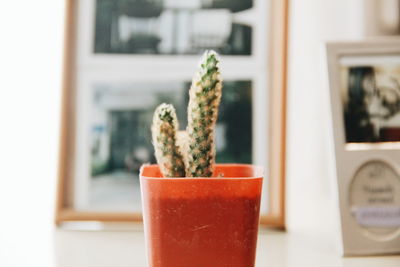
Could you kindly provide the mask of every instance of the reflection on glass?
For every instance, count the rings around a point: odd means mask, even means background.
[[[117,84],[104,84],[96,85],[93,90],[91,120],[91,178],[89,207],[96,209],[125,210],[131,210],[133,204],[140,210],[140,197],[138,179],[139,168],[144,163],[156,163],[152,146],[150,129],[153,113],[157,105],[164,102],[173,104],[176,108],[181,130],[185,129],[187,123],[186,112],[190,82],[177,82],[149,83]],[[252,163],[252,81],[225,81],[216,132],[217,162]]]

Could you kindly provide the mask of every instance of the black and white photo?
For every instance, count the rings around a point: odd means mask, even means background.
[[[353,64],[342,66],[341,71],[344,108],[344,118],[347,142],[377,142],[400,141],[400,63],[378,63],[358,65]]]
[[[213,49],[221,54],[232,55],[252,55],[252,27],[251,16],[253,16],[253,0],[96,0],[96,7],[95,40],[93,49],[95,53],[116,54],[144,54],[167,55],[189,55],[202,53],[205,49]]]

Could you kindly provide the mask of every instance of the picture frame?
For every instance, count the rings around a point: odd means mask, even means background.
[[[396,135],[399,124],[398,118],[400,106],[396,96],[400,94],[400,88],[397,84],[400,80],[400,38],[382,38],[350,42],[332,42],[327,44],[327,57],[329,78],[332,119],[332,128],[336,166],[336,200],[340,229],[340,251],[345,256],[385,254],[400,253],[400,171],[400,137]]]
[[[92,145],[104,136],[104,128],[101,123],[97,125],[99,116],[104,119],[104,110],[115,124],[123,124],[127,117],[131,120],[136,115],[127,109],[129,99],[134,100],[139,96],[146,97],[146,92],[152,92],[163,99],[178,101],[178,95],[183,94],[182,88],[187,88],[202,47],[183,45],[177,48],[165,45],[161,51],[143,49],[130,39],[128,48],[120,43],[115,49],[105,45],[96,47],[96,23],[98,11],[95,4],[102,0],[81,1],[66,0],[66,12],[61,122],[57,198],[55,216],[55,224],[60,225],[75,222],[128,223],[142,221],[141,213],[133,211],[132,207],[105,210],[88,204],[88,188],[92,188],[92,180],[85,178],[91,172],[93,177],[98,170],[102,168],[102,164],[93,163],[94,153],[101,154],[99,146]],[[285,189],[286,91],[288,20],[288,1],[272,1],[268,4],[255,0],[241,2],[254,4],[256,14],[267,14],[266,24],[274,25],[267,30],[263,26],[252,30],[252,45],[229,49],[221,45],[217,50],[222,51],[222,68],[228,70],[223,73],[227,95],[239,88],[249,88],[252,108],[252,139],[259,140],[257,146],[253,140],[251,155],[259,164],[262,157],[269,160],[265,181],[266,185],[263,200],[266,212],[261,213],[261,224],[285,230]],[[106,199],[98,192],[103,192],[105,187],[101,187],[102,182],[109,187],[108,180],[96,177],[97,199]],[[261,115],[254,111],[256,106],[261,107],[265,98],[270,104]],[[131,158],[125,157],[118,161],[130,166],[136,166]],[[149,160],[149,154],[142,149],[136,153]],[[185,12],[196,12],[194,8],[185,6]],[[152,69],[157,75],[157,79],[147,70]],[[163,94],[163,85],[168,87],[168,93]],[[268,43],[259,41],[268,35]],[[231,7],[232,13],[239,7]],[[249,47],[256,52],[248,53]],[[137,21],[133,19],[130,25],[134,25]],[[236,25],[232,30],[242,29]],[[242,21],[246,16],[238,16]],[[162,71],[169,67],[172,71]],[[255,21],[247,22],[253,26]],[[120,69],[131,69],[126,72]],[[123,182],[125,178],[117,178]],[[265,67],[256,69],[260,65]]]

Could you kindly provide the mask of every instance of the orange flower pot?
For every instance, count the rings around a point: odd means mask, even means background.
[[[201,178],[163,178],[157,165],[146,165],[141,168],[140,178],[148,267],[254,267],[257,240],[263,172],[262,168],[251,165],[237,164],[216,164],[215,173],[221,177]]]

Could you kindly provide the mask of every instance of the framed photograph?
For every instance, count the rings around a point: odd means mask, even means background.
[[[400,253],[400,38],[394,38],[348,43],[330,43],[327,47],[335,150],[338,198],[342,239],[341,243],[343,255],[362,255]]]
[[[75,1],[69,0],[67,4],[65,46],[63,103],[60,153],[58,197],[56,215],[56,223],[88,221],[109,222],[132,222],[141,221],[141,207],[138,175],[140,166],[145,163],[156,163],[151,141],[150,126],[155,107],[164,102],[175,105],[182,130],[186,127],[186,108],[188,101],[188,89],[201,54],[207,49],[212,49],[221,54],[224,83],[222,100],[216,130],[217,162],[251,163],[265,166],[266,170],[261,209],[261,223],[283,229],[285,225],[284,207],[286,86],[287,1],[237,0],[233,1],[209,0],[101,0]]]

